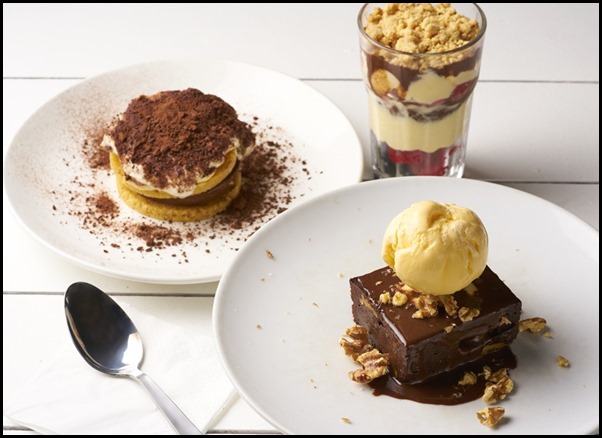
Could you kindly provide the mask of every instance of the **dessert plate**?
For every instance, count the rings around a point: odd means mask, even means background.
[[[599,233],[562,208],[529,194],[495,184],[464,179],[408,177],[367,182],[333,191],[293,208],[270,222],[249,239],[218,285],[213,316],[220,355],[231,380],[251,406],[282,432],[300,434],[480,434],[494,432],[506,434],[538,434],[591,433],[599,424]],[[454,203],[471,208],[482,218],[490,237],[489,264],[523,302],[523,317],[539,316],[547,319],[553,338],[523,332],[512,345],[519,364],[511,373],[516,390],[499,405],[506,409],[506,418],[492,431],[478,422],[475,413],[486,406],[482,399],[456,406],[427,405],[383,396],[373,396],[370,388],[350,381],[346,373],[356,367],[337,345],[346,328],[353,325],[348,279],[385,265],[380,256],[381,239],[389,220],[412,203],[427,199]],[[570,359],[571,368],[561,368],[555,363],[558,354]]]
[[[4,169],[5,191],[20,222],[37,238],[53,250],[85,268],[116,277],[154,283],[196,283],[218,280],[241,246],[252,232],[280,211],[319,194],[360,181],[363,167],[361,145],[352,125],[334,104],[311,87],[298,80],[264,68],[233,62],[204,59],[187,59],[137,65],[89,79],[59,95],[39,109],[21,128],[7,152]],[[94,147],[116,115],[124,111],[130,100],[140,95],[189,87],[220,96],[234,107],[242,118],[252,124],[265,143],[277,144],[278,154],[287,151],[276,164],[286,166],[286,194],[265,201],[271,203],[271,214],[232,226],[222,223],[171,224],[146,218],[132,211],[118,198],[112,173],[95,165]]]

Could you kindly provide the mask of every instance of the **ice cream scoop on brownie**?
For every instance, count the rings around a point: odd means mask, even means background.
[[[241,163],[255,147],[255,137],[248,125],[240,120],[234,108],[219,97],[190,88],[182,91],[163,91],[150,96],[142,95],[132,100],[123,114],[118,117],[103,141],[103,145],[110,149],[111,168],[115,171],[119,195],[128,206],[146,216],[169,221],[194,221],[208,218],[226,209],[233,199],[238,196],[241,185]]]
[[[366,368],[366,353],[375,358],[380,351],[382,365],[377,371],[366,377],[366,371],[350,374],[354,380],[363,383],[387,373],[400,384],[415,384],[450,371],[472,362],[493,359],[495,353],[508,347],[517,335],[522,303],[487,265],[488,251],[488,234],[480,218],[472,210],[452,204],[423,201],[409,207],[391,221],[383,237],[382,256],[388,266],[350,279],[353,318],[357,325],[346,333],[348,338],[355,338],[354,343],[345,338],[340,342],[347,354],[354,356],[355,352],[350,349],[363,337],[356,361]]]

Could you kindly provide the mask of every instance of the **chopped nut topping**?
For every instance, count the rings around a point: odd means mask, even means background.
[[[349,377],[354,381],[360,383],[368,383],[375,379],[389,373],[389,353],[382,354],[377,349],[373,349],[365,353],[364,353],[357,357],[356,361],[362,365],[364,368],[348,372]]]
[[[381,280],[379,280],[375,282],[375,286],[377,286],[383,283],[383,281]]]
[[[455,317],[457,315],[458,309],[458,305],[453,295],[441,295],[443,296],[439,296],[439,301],[443,304],[446,314],[451,317]]]
[[[270,250],[267,250],[265,251],[267,258],[272,259],[274,259],[274,257]]]
[[[370,351],[372,347],[369,341],[368,332],[366,328],[362,326],[357,325],[346,329],[344,337],[340,341],[340,345],[343,349],[346,355],[351,356],[355,361],[362,354]]]
[[[481,373],[479,373],[479,375],[483,375],[488,382],[492,374],[492,371],[490,367],[488,366],[484,366],[483,368],[483,372]]]
[[[408,302],[408,298],[407,295],[403,294],[400,292],[395,292],[395,293],[392,299],[392,304],[397,307],[401,307],[402,306]]]
[[[351,420],[349,418],[343,417],[341,419],[344,423],[349,424],[351,424]]]
[[[552,333],[549,331],[545,331],[547,332],[544,332],[542,336],[546,338],[552,338]]]
[[[444,330],[447,334],[451,333],[453,329],[456,325],[452,323],[451,325],[445,327]]]
[[[489,382],[486,386],[482,399],[485,403],[489,404],[493,404],[498,402],[506,398],[506,396],[512,392],[514,385],[512,380],[507,376],[500,379],[497,383]]]
[[[512,323],[508,318],[506,315],[503,315],[500,320],[500,326],[507,325],[513,324]]]
[[[546,319],[539,317],[534,317],[523,320],[519,322],[519,332],[522,332],[526,330],[530,331],[532,333],[538,333],[544,329],[547,323]]]
[[[459,319],[463,322],[468,322],[479,316],[480,312],[480,310],[476,308],[473,308],[463,307],[458,310],[458,315]]]
[[[503,417],[505,413],[505,409],[502,407],[488,407],[476,413],[477,417],[481,424],[485,425],[489,427],[495,427],[498,423]]]
[[[472,372],[466,372],[463,377],[458,383],[460,385],[467,386],[476,384],[477,380],[477,375]]]
[[[508,370],[508,368],[501,368],[494,372],[491,372],[491,369],[489,369],[489,373],[490,374],[485,377],[488,382],[492,382],[495,383],[499,382],[505,377],[509,377]]]
[[[568,359],[566,357],[558,355],[556,359],[557,364],[561,367],[566,367],[564,368],[570,367],[570,363]]]
[[[256,324],[256,329],[262,329],[262,326],[260,324]]]
[[[383,304],[388,304],[391,298],[390,294],[387,292],[383,292],[385,293],[380,294],[379,298],[379,302]]]
[[[438,310],[437,299],[430,295],[421,295],[412,299],[412,302],[417,309],[417,311],[412,314],[412,318],[417,319],[423,319],[438,316]]]

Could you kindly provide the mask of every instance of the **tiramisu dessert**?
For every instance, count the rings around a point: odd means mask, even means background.
[[[512,390],[512,382],[507,375],[507,369],[516,367],[515,359],[508,347],[518,334],[521,302],[487,265],[488,237],[485,227],[476,214],[470,210],[456,205],[422,201],[411,206],[393,219],[385,232],[382,253],[387,266],[350,280],[353,319],[357,325],[348,329],[341,341],[341,347],[363,368],[350,372],[350,378],[361,383],[370,383],[377,392],[426,403],[452,405],[466,402],[484,396],[489,389],[500,396],[486,402],[497,402]]]
[[[255,137],[248,125],[239,120],[233,107],[218,97],[190,88],[182,91],[163,91],[150,96],[141,96],[131,101],[124,113],[119,116],[103,140],[103,145],[110,149],[110,163],[116,177],[119,195],[127,205],[143,215],[163,220],[184,222],[206,219],[226,209],[240,191],[242,161],[255,147]]]
[[[360,13],[362,67],[369,97],[369,109],[373,166],[375,177],[422,175],[462,176],[472,93],[478,79],[485,26],[485,18],[476,5],[469,6],[477,11],[478,20],[460,14],[448,3],[392,3],[380,8],[368,3]]]

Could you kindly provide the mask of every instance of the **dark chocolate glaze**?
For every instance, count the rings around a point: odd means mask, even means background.
[[[427,404],[454,405],[465,403],[481,398],[484,393],[486,381],[482,373],[484,366],[489,366],[493,372],[501,368],[515,369],[516,365],[516,358],[508,347],[490,354],[484,358],[458,367],[451,371],[439,375],[420,383],[412,384],[402,384],[390,376],[384,376],[370,383],[375,396],[385,395],[401,399],[405,399]],[[472,372],[479,377],[474,385],[458,385],[466,372]]]
[[[395,293],[403,283],[389,266],[350,280],[353,316],[356,323],[367,328],[372,344],[382,352],[389,353],[391,376],[403,383],[417,383],[453,369],[461,365],[481,359],[489,353],[508,346],[517,335],[521,306],[520,301],[489,267],[473,282],[478,291],[472,296],[464,290],[453,294],[459,307],[480,308],[479,316],[470,321],[462,322],[459,318],[447,316],[441,308],[438,316],[425,319],[415,319],[411,316],[416,310],[409,299],[407,304],[401,307],[380,303],[379,298],[383,292]],[[448,334],[444,329],[452,325],[453,329]],[[501,324],[504,316],[510,324]]]
[[[372,77],[372,74],[379,69],[383,69],[392,73],[394,77],[398,79],[404,90],[407,90],[409,86],[422,72],[406,67],[390,63],[380,55],[364,52],[365,54],[368,72],[368,77]],[[458,61],[438,68],[431,69],[440,76],[456,76],[462,72],[474,69],[482,54],[482,49],[478,48],[471,56],[467,56]],[[429,54],[424,57],[428,59]]]

